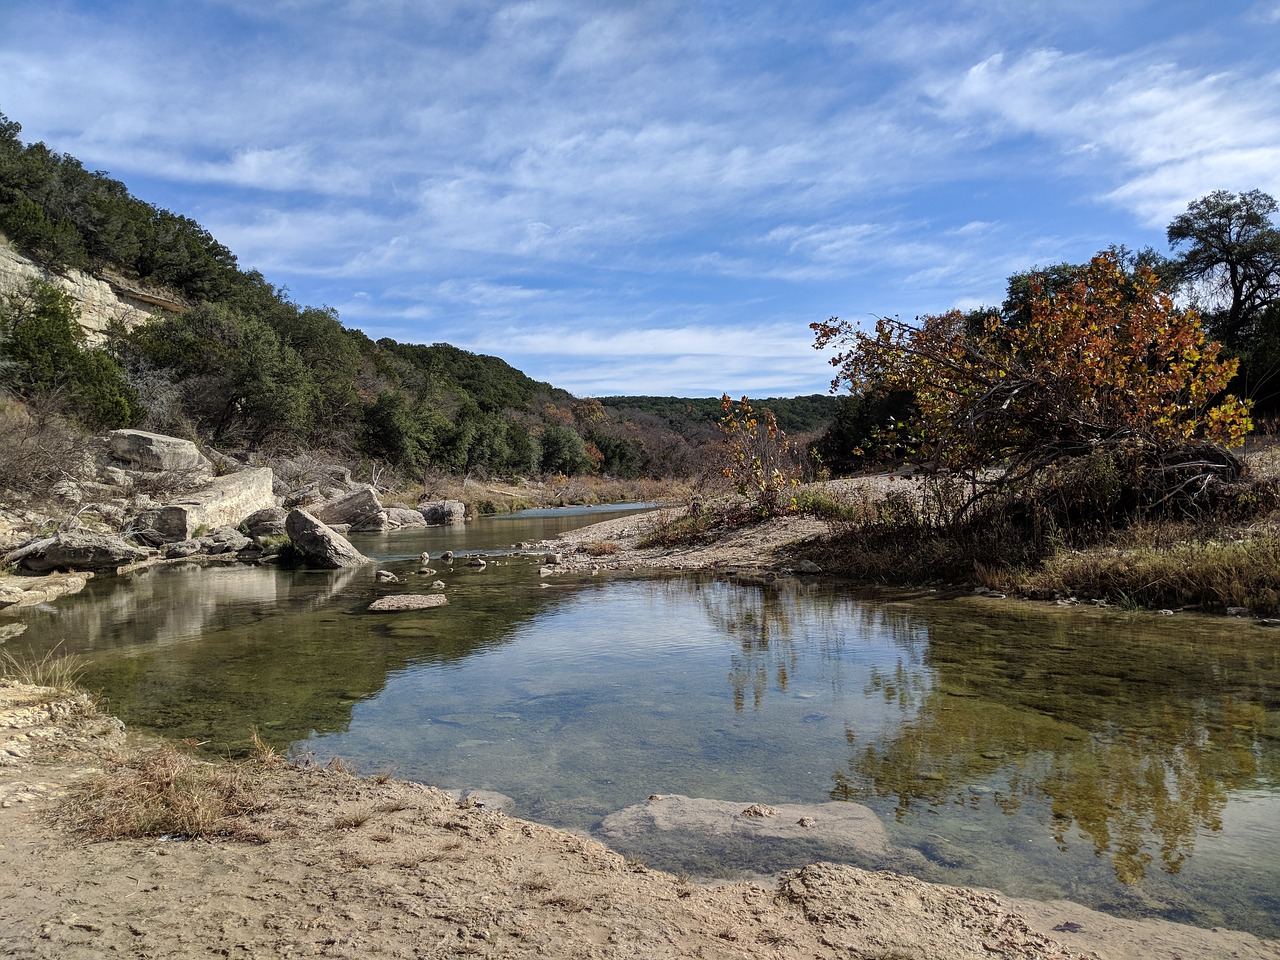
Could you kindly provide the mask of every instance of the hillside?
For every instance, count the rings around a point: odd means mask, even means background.
[[[316,449],[413,480],[432,472],[471,476],[522,477],[544,474],[674,477],[704,473],[718,446],[719,399],[627,397],[583,401],[548,383],[534,380],[497,357],[474,354],[445,343],[403,344],[345,327],[334,309],[299,305],[257,271],[240,267],[235,255],[196,221],[135,198],[124,184],[40,143],[23,144],[20,125],[0,114],[0,354],[9,388],[22,402],[52,407],[89,430],[131,426],[209,442],[236,452]],[[836,413],[832,397],[768,400],[784,429],[809,434],[821,431]]]

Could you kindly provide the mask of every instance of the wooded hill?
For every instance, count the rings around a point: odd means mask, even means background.
[[[129,425],[201,440],[232,450],[283,451],[314,449],[391,468],[408,480],[432,471],[483,476],[602,473],[626,477],[691,475],[706,469],[718,446],[719,399],[627,397],[583,401],[550,384],[533,380],[496,357],[473,354],[447,344],[403,344],[344,327],[334,309],[297,304],[256,270],[241,268],[235,255],[197,222],[134,197],[124,184],[40,143],[23,144],[20,125],[0,113],[0,228],[18,249],[52,274],[74,269],[101,276],[108,273],[165,293],[180,307],[131,330],[111,329],[102,345],[87,343],[77,321],[77,304],[57,287],[40,281],[0,292],[0,359],[5,385],[27,405],[59,412],[94,431]],[[773,409],[783,429],[812,436],[836,415],[835,397],[756,401],[756,407]]]

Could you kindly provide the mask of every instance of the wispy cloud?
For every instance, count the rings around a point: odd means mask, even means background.
[[[123,179],[146,198],[197,217],[241,257],[301,300],[333,303],[349,322],[403,339],[463,341],[503,355],[519,346],[541,380],[564,374],[585,388],[607,374],[631,378],[642,361],[667,377],[741,376],[778,382],[809,376],[816,390],[827,378],[809,349],[808,321],[834,315],[910,314],[1000,298],[1005,276],[1034,264],[1082,258],[1110,242],[1159,243],[1167,218],[1211,188],[1280,190],[1280,78],[1271,53],[1280,23],[1273,0],[1237,13],[1135,0],[1087,0],[1067,17],[1059,3],[996,0],[739,5],[650,2],[596,5],[557,0],[282,0],[276,4],[231,0],[101,6],[86,0],[8,0],[0,54],[4,110],[39,138]],[[715,366],[703,351],[716,341],[734,360]],[[652,353],[633,359],[626,342],[641,340]]]

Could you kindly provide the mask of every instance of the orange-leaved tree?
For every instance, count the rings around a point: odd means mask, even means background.
[[[750,497],[761,517],[783,513],[791,504],[782,494],[798,483],[791,444],[770,410],[757,414],[746,396],[736,403],[725,393],[721,399],[722,416],[719,422],[724,449],[722,475],[733,482],[739,494]]]
[[[910,426],[922,461],[932,469],[957,471],[973,484],[971,506],[984,491],[1015,489],[1072,459],[1122,454],[1128,467],[1145,474],[1141,506],[1200,500],[1215,480],[1239,477],[1242,465],[1229,449],[1240,445],[1251,427],[1248,402],[1224,393],[1238,362],[1221,356],[1219,343],[1208,341],[1195,310],[1178,308],[1149,269],[1125,270],[1113,253],[1104,253],[1051,291],[1034,282],[1028,311],[1015,318],[953,311],[908,324],[896,318],[879,318],[872,333],[837,318],[812,325],[819,350],[835,345],[833,391],[842,384],[856,392],[869,388],[907,390],[914,394],[917,417]]]

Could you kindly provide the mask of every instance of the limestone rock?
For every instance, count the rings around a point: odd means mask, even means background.
[[[420,504],[418,510],[427,524],[432,525],[464,523],[466,510],[464,502],[454,500],[442,500]]]
[[[31,606],[52,601],[61,596],[81,591],[93,574],[89,572],[65,574],[53,574],[39,577],[23,576],[0,576],[0,608]],[[0,626],[0,643],[26,630],[26,624],[13,625]]]
[[[363,485],[354,491],[319,508],[314,514],[317,519],[326,524],[348,524],[352,530],[380,530],[386,528],[386,516],[375,489],[369,485]]]
[[[253,545],[253,541],[231,526],[225,526],[204,537],[198,539],[205,552],[214,555],[218,554],[243,551]]]
[[[332,569],[363,565],[372,561],[360,553],[341,535],[302,509],[293,509],[285,520],[286,531],[295,548],[314,566]]]
[[[371,612],[395,612],[426,609],[442,606],[449,602],[443,594],[433,594],[431,595],[391,595],[379,598],[371,603],[367,609]]]
[[[202,545],[200,541],[195,539],[189,539],[166,544],[161,548],[163,556],[167,559],[176,559],[191,556],[201,551]]]
[[[389,507],[384,511],[388,529],[396,529],[405,527],[426,525],[426,521],[422,513],[416,510],[400,507]]]
[[[250,537],[259,538],[270,536],[278,536],[285,533],[285,519],[287,515],[287,511],[280,507],[270,506],[254,512],[242,521],[242,527]]]
[[[171,540],[192,539],[200,529],[210,530],[225,526],[237,526],[247,517],[267,507],[276,506],[272,491],[273,474],[270,468],[255,468],[216,478],[203,488],[180,500],[164,505],[152,519],[151,526]]]
[[[213,465],[191,441],[143,431],[126,429],[112,431],[108,434],[112,456],[139,469],[169,472],[195,472],[213,474]]]
[[[60,570],[111,570],[150,558],[154,552],[137,547],[114,535],[81,531],[68,531],[39,541],[9,555],[7,559],[18,562],[23,569],[38,573]]]

